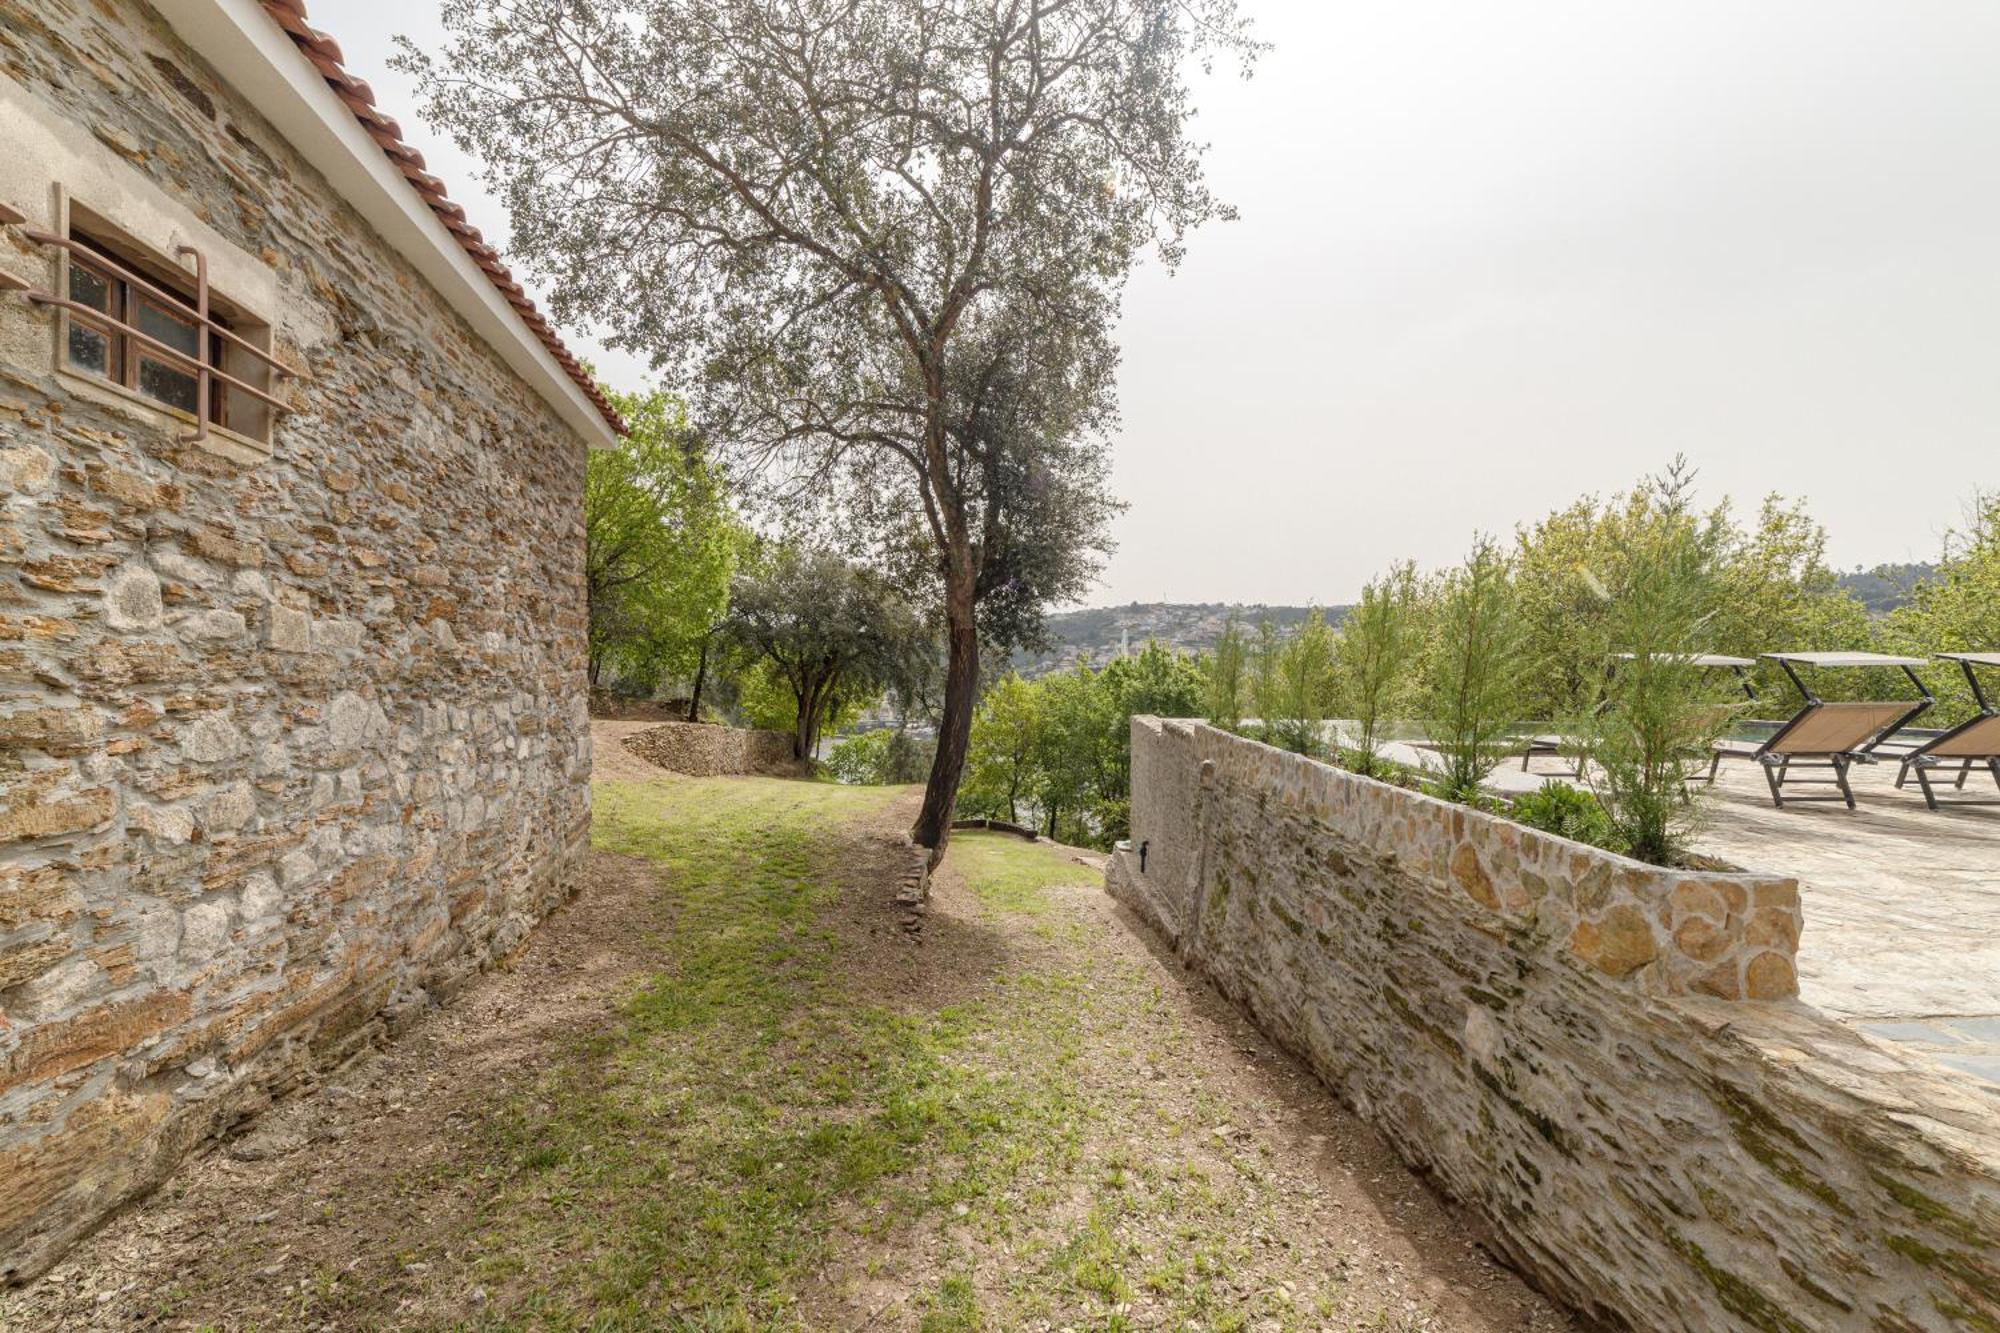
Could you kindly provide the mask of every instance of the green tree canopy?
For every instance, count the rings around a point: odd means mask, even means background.
[[[606,392],[628,423],[629,433],[615,448],[591,452],[585,485],[585,573],[589,612],[589,674],[594,685],[608,672],[628,685],[649,690],[665,679],[691,675],[706,633],[725,611],[741,530],[733,512],[724,475],[688,425],[683,405],[665,393],[625,394]]]
[[[1100,539],[1088,509],[1044,503],[1054,493],[1088,499],[1090,468],[1072,447],[1101,439],[1113,418],[1116,322],[1123,279],[1146,247],[1175,263],[1188,230],[1226,212],[1203,183],[1187,68],[1218,50],[1254,56],[1233,0],[970,5],[954,0],[595,0],[447,0],[448,51],[435,61],[407,48],[403,63],[422,80],[431,119],[479,155],[511,208],[514,253],[552,280],[556,318],[590,318],[700,395],[704,423],[790,478],[892,496],[888,516],[919,521],[942,593],[949,659],[937,757],[913,836],[940,853],[947,837],[978,690],[981,600],[1019,621],[1022,595],[1060,589],[1076,566],[1057,546]]]
[[[1912,603],[1891,613],[1884,627],[1888,647],[1907,653],[2000,651],[2000,493],[1975,496],[1966,526],[1949,534],[1934,577],[1916,586]],[[1971,716],[1975,702],[1958,671],[1936,668],[1927,675],[1941,701],[1933,715],[1942,724]]]
[[[811,759],[824,725],[845,704],[876,696],[922,669],[923,659],[935,650],[934,636],[913,609],[885,579],[830,550],[783,543],[768,553],[737,579],[732,596],[731,626],[739,641],[763,662],[792,697],[795,756]]]

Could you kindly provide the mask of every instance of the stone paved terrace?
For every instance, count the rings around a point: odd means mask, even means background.
[[[1893,763],[1858,768],[1853,779],[1860,808],[1852,812],[1837,803],[1772,807],[1762,772],[1754,763],[1733,760],[1722,767],[1712,825],[1699,841],[1700,850],[1749,868],[1799,876],[1805,917],[1798,961],[1802,999],[1879,1037],[1921,1047],[1943,1064],[2000,1084],[2000,805],[1929,811],[1914,788],[1897,792]],[[1490,784],[1506,792],[1536,787],[1564,762],[1537,757],[1533,772],[1523,775],[1518,759],[1496,770]],[[1982,775],[1974,775],[1965,794],[2000,798]],[[1415,763],[1419,754],[1408,746],[1393,746],[1393,757]]]

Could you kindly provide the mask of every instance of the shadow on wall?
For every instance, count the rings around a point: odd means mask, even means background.
[[[1801,925],[1797,883],[1777,876],[1658,869],[1314,762],[1194,722],[1133,719],[1132,845],[1149,849],[1144,871],[1130,849],[1113,856],[1108,888],[1164,932],[1179,951],[1450,1193],[1485,1214],[1511,1260],[1590,1318],[1654,1329],[1994,1328],[2000,1308],[2000,1096],[1867,1039],[1797,1002],[1793,962]]]

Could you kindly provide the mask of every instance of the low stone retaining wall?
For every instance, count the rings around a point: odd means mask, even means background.
[[[1496,1244],[1547,1290],[1603,1323],[1661,1330],[1992,1329],[2000,1321],[2000,1094],[1871,1041],[1796,1001],[1793,959],[1801,925],[1796,883],[1781,877],[1678,872],[1649,867],[1247,741],[1199,723],[1133,720],[1132,845],[1107,870],[1111,891],[1171,937],[1178,949],[1442,1187],[1491,1221]]]
[[[624,738],[623,745],[642,758],[668,771],[689,776],[711,776],[741,774],[795,774],[803,767],[792,754],[792,736],[782,732],[685,723],[667,723]]]

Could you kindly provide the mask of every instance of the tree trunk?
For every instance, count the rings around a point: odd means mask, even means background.
[[[932,867],[943,858],[949,836],[956,796],[967,755],[970,729],[978,694],[979,648],[974,612],[974,578],[969,562],[955,562],[947,578],[946,613],[949,650],[943,705],[939,723],[936,755],[926,786],[923,805],[911,833],[912,842],[929,849]]]
[[[814,724],[812,713],[816,706],[814,691],[809,689],[804,692],[795,691],[795,699],[797,704],[793,742],[795,759],[806,760],[810,756],[811,735]]]
[[[699,653],[697,671],[693,679],[688,710],[688,722],[699,722],[700,705],[712,635],[703,635]]]

